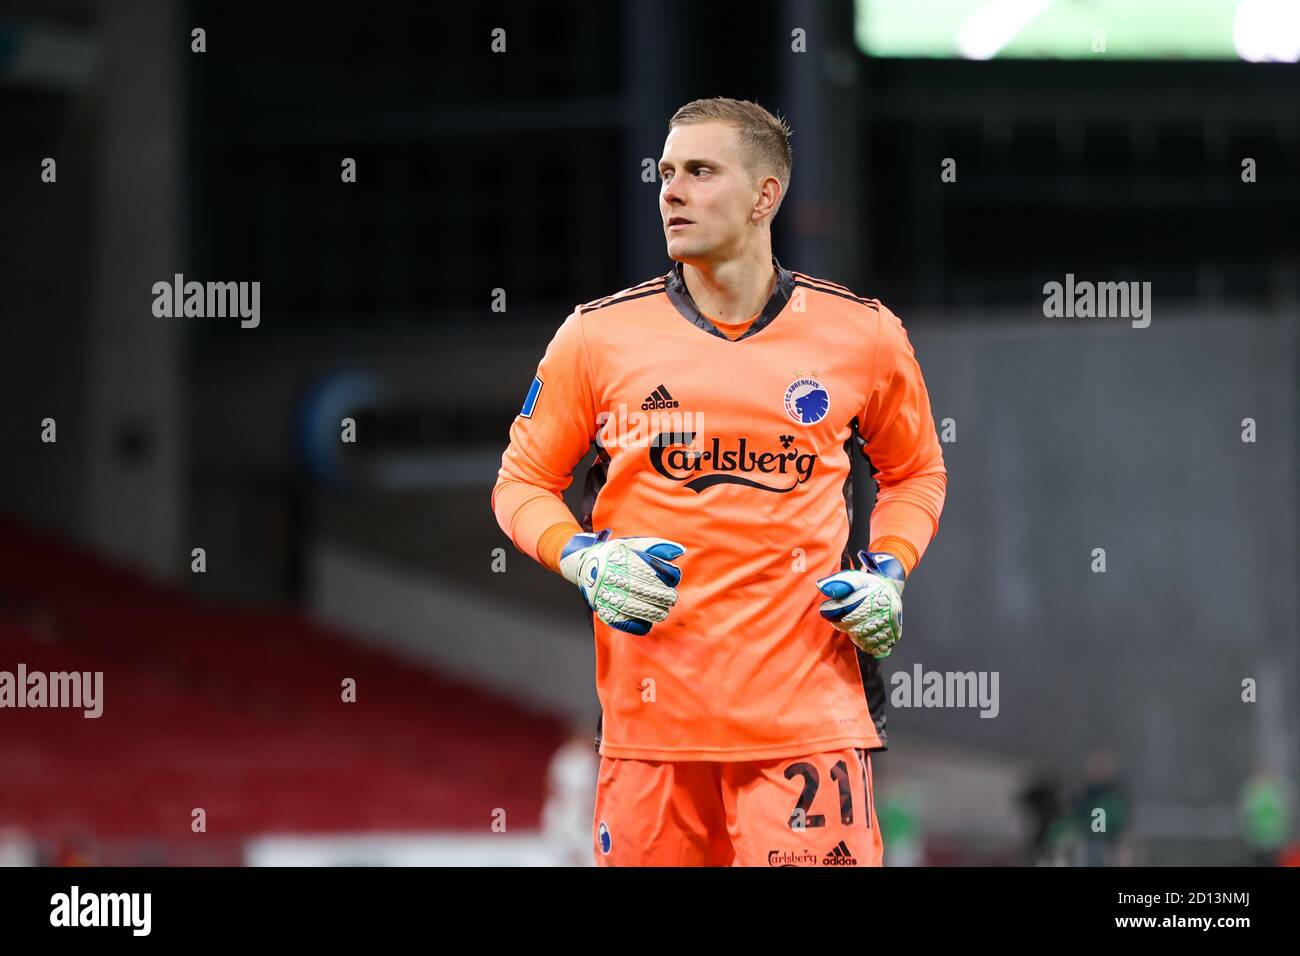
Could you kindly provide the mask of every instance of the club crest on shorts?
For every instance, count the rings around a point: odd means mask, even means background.
[[[612,841],[609,829],[606,823],[603,820],[599,822],[598,831],[598,839],[600,848],[602,853],[607,855],[611,851]]]
[[[806,425],[816,424],[824,419],[829,409],[829,395],[825,388],[816,378],[803,377],[797,379],[787,387],[784,398],[784,407],[791,419],[798,423]]]

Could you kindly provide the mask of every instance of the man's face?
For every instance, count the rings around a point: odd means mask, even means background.
[[[733,148],[734,127],[724,123],[701,123],[678,126],[670,130],[659,165],[661,184],[659,205],[669,258],[680,261],[722,258],[735,254],[743,243],[758,192],[750,180]]]

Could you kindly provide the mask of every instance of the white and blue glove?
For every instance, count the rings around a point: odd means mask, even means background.
[[[856,646],[877,659],[888,657],[902,633],[902,594],[906,576],[902,563],[894,556],[884,552],[869,552],[859,550],[858,555],[862,570],[846,570],[819,580],[817,584],[820,591],[830,599],[821,604],[820,613],[838,629],[846,633]]]
[[[687,550],[675,542],[653,537],[610,538],[609,528],[599,534],[581,533],[570,539],[561,553],[560,570],[564,578],[579,587],[588,605],[604,623],[616,629],[638,635],[647,634],[654,623],[662,622],[678,599],[676,587],[681,577],[681,570],[670,563]]]

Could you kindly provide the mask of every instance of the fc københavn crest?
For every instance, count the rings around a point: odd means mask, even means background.
[[[784,403],[787,414],[796,422],[805,425],[816,424],[826,417],[829,407],[829,394],[816,378],[804,377],[793,381],[785,392]]]

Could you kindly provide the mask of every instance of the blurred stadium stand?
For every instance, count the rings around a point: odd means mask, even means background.
[[[0,751],[0,822],[27,835],[42,862],[57,862],[70,852],[87,862],[106,865],[243,863],[247,841],[329,834],[479,833],[508,795],[508,826],[525,832],[540,825],[547,759],[564,738],[564,724],[517,703],[403,664],[295,613],[226,610],[151,584],[6,519],[0,529],[0,656],[48,671],[104,672],[103,715],[86,719],[80,711],[13,710],[5,712],[5,744]],[[195,807],[206,811],[206,838],[197,839],[188,831]],[[339,705],[345,678],[355,680],[359,706]]]

